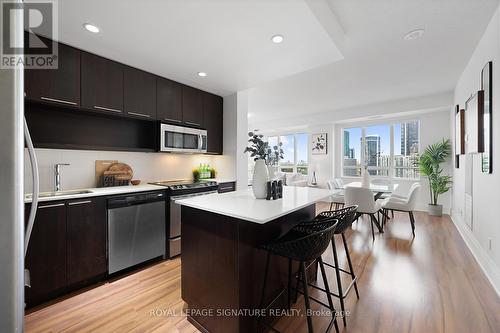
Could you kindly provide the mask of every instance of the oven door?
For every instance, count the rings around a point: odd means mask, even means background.
[[[214,190],[205,192],[175,196],[170,197],[170,209],[168,237],[169,247],[169,258],[179,255],[181,252],[180,242],[181,236],[181,205],[175,202],[178,200],[185,199],[191,197],[216,193],[218,193],[217,190]]]

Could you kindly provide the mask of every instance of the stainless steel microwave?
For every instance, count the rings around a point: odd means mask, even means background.
[[[207,131],[202,129],[197,129],[179,126],[164,124],[160,124],[160,151],[165,152],[192,153],[207,153]]]

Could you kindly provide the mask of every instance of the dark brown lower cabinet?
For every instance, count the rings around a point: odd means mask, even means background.
[[[224,193],[231,192],[236,190],[236,183],[234,182],[221,182],[223,183],[219,183],[218,192],[220,193]]]
[[[91,198],[79,200],[69,201],[67,208],[67,277],[69,286],[80,284],[106,274],[106,214],[105,199],[101,198]]]
[[[25,262],[25,266],[30,272],[31,288],[26,288],[26,303],[29,305],[35,305],[58,295],[64,291],[67,285],[66,246],[66,206],[65,202],[48,202],[39,204]],[[29,212],[30,205],[26,205],[26,212]]]
[[[26,304],[30,307],[57,297],[67,292],[97,281],[105,276],[107,272],[106,255],[106,202],[104,197],[99,197],[68,201],[44,202],[39,204],[26,259],[26,266],[30,271],[31,287],[26,289]],[[26,217],[29,211],[30,205],[26,205]]]

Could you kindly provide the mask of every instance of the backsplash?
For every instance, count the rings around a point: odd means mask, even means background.
[[[40,182],[40,191],[52,191],[54,179],[54,163],[70,163],[70,165],[61,167],[61,184],[63,190],[95,187],[95,160],[116,160],[126,163],[131,166],[134,172],[134,179],[140,179],[142,184],[152,181],[182,179],[192,179],[192,170],[201,163],[208,163],[217,170],[217,177],[226,178],[235,178],[235,172],[230,158],[226,156],[194,155],[169,154],[161,153],[118,152],[100,151],[46,149],[35,149],[39,166]],[[32,193],[32,179],[28,153],[25,148],[25,193]]]

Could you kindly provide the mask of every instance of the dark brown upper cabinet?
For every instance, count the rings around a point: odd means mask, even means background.
[[[183,123],[189,126],[201,127],[203,122],[203,91],[187,86],[182,86],[182,101],[183,119]]]
[[[29,306],[35,305],[47,300],[58,295],[63,292],[67,284],[66,235],[66,206],[64,202],[53,202],[40,203],[37,212],[29,244],[25,262],[25,266],[30,272],[30,276],[31,288],[26,288],[26,300]],[[28,217],[30,205],[25,206]]]
[[[106,254],[106,199],[101,197],[95,198],[86,198],[67,202],[67,273],[68,285],[73,285],[92,280],[93,278],[105,275],[107,271]]]
[[[26,98],[36,101],[41,101],[56,104],[63,106],[80,106],[80,57],[81,51],[66,45],[58,43],[58,69],[25,69],[25,88]],[[42,41],[46,41],[44,37],[39,37]],[[29,35],[26,32],[25,36]]]
[[[124,100],[123,79],[124,66],[121,64],[96,55],[91,54],[86,52],[82,52],[81,57],[81,90],[82,106],[86,108],[110,114],[124,114],[123,102]]]
[[[173,123],[182,123],[183,118],[182,103],[182,85],[176,82],[163,78],[157,77],[156,96],[157,101],[156,106],[158,120]]]
[[[207,153],[214,154],[222,154],[223,150],[222,142],[223,140],[223,101],[222,97],[204,92],[203,97],[203,112],[204,126],[207,130]]]
[[[124,102],[124,110],[127,116],[138,118],[156,120],[156,76],[152,74],[130,67],[124,65]]]

